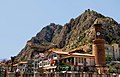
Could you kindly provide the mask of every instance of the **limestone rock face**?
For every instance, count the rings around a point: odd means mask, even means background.
[[[48,25],[42,29],[39,33],[37,33],[35,37],[33,37],[29,40],[27,41],[26,45],[17,56],[16,59],[21,60],[26,60],[31,59],[35,57],[35,55],[39,55],[39,53],[42,53],[47,50],[51,48],[57,47],[52,43],[52,40],[55,36],[56,35],[61,31],[62,27],[61,25],[57,25],[53,23],[50,23],[52,24]]]
[[[52,48],[60,48],[64,50],[65,51],[71,50],[77,48],[83,47],[83,50],[86,52],[90,52],[92,48],[92,39],[93,41],[95,37],[95,33],[93,25],[94,23],[98,23],[103,25],[102,28],[102,37],[106,42],[108,44],[116,43],[120,44],[120,25],[113,19],[109,17],[106,17],[101,14],[96,12],[97,11],[90,11],[89,9],[87,10],[79,16],[77,18],[73,18],[67,23],[63,26],[52,23],[43,28],[36,36],[31,38],[32,39],[28,41],[26,45],[17,56],[17,59],[22,60],[28,60],[26,59],[35,58],[33,57],[41,52],[44,52],[49,49]]]

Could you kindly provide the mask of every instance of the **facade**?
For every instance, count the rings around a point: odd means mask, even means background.
[[[60,70],[64,72],[64,71],[68,70],[69,71],[77,71],[75,72],[80,71],[87,71],[89,70],[85,70],[84,67],[88,67],[86,68],[90,70],[88,71],[92,70],[90,71],[94,71],[93,67],[91,66],[95,66],[95,64],[94,55],[90,54],[86,54],[76,53],[72,53],[60,51],[56,51],[52,50],[52,52],[51,50],[48,56],[46,57],[49,57],[45,60],[40,62],[41,64],[41,68],[43,64],[43,68],[47,70],[47,72],[54,72],[52,71],[56,72],[60,71]]]
[[[59,76],[64,77],[65,74],[68,77],[82,77],[87,75],[93,77],[91,76],[95,76],[97,75],[93,73],[95,73],[100,69],[96,66],[95,59],[95,55],[93,54],[83,54],[83,51],[80,49],[78,49],[74,50],[76,49],[73,50],[68,52],[64,52],[60,50],[50,50],[46,52],[48,52],[47,54],[45,53],[47,55],[41,56],[37,56],[34,60],[30,60],[25,62],[20,62],[14,65],[21,71],[21,72],[23,76],[29,77],[30,76],[35,77],[44,76],[45,73],[45,76],[52,77],[58,76],[59,77]],[[105,45],[105,51],[106,55],[116,56],[118,52],[113,52],[114,49],[111,48],[115,47],[118,48],[115,43],[113,47],[113,44],[112,46],[108,45]],[[85,74],[85,72],[92,72],[92,74]],[[107,68],[101,67],[103,68],[99,68],[101,69],[108,70]],[[119,68],[118,71],[120,71]],[[115,50],[117,50],[116,48]],[[42,70],[39,70],[40,69]]]
[[[25,72],[26,70],[27,65],[27,61],[23,62],[19,62],[17,65],[17,70],[18,68],[21,72]]]
[[[62,62],[62,64],[70,66],[70,67],[69,71],[88,71],[89,68],[89,71],[93,71],[95,70],[91,67],[96,65],[95,64],[94,55],[88,54],[74,53],[73,53],[69,55],[61,58],[60,62]],[[87,67],[87,70],[85,68],[83,67]]]
[[[119,45],[118,44],[114,44],[110,45],[106,44],[105,47],[105,52],[106,56],[110,56],[111,57],[113,61],[118,59],[118,58],[120,55]]]
[[[120,55],[119,45],[118,44],[114,44],[112,45],[113,49],[113,51],[116,61],[117,59]]]
[[[36,55],[36,56],[32,64],[33,64],[34,68],[34,72],[38,72],[37,71],[39,68],[40,67],[42,66],[40,65],[44,58],[44,54],[43,53],[39,53],[39,55]]]
[[[57,67],[60,60],[61,56],[64,56],[68,54],[68,52],[62,52],[62,51],[52,51],[50,50],[50,51],[48,51],[49,52],[48,55],[46,56],[47,58],[45,58],[43,62],[41,62],[41,65],[43,65],[43,67],[46,70],[46,72],[53,72],[53,71],[59,71],[57,70]],[[42,64],[43,63],[43,64]]]

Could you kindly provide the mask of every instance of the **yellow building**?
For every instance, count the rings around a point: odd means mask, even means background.
[[[105,44],[105,54],[111,56],[112,58],[112,60],[117,60],[118,58],[119,56],[120,58],[120,54],[119,45],[117,44],[113,44],[111,45]]]

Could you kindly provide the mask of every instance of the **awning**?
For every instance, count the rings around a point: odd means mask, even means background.
[[[58,67],[56,66],[49,66],[47,67],[42,68],[44,69],[52,69]]]

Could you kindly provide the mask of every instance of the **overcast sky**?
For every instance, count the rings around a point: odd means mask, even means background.
[[[58,24],[62,24],[62,25],[68,22],[71,18],[75,18],[88,9],[94,10],[106,16],[110,17],[114,19],[119,23],[120,21],[120,0],[0,0],[0,59],[6,58],[10,58],[10,56],[14,56],[18,54],[20,51],[25,45],[27,41],[28,40],[32,37],[36,35],[41,29],[50,23],[54,22],[54,23]]]

